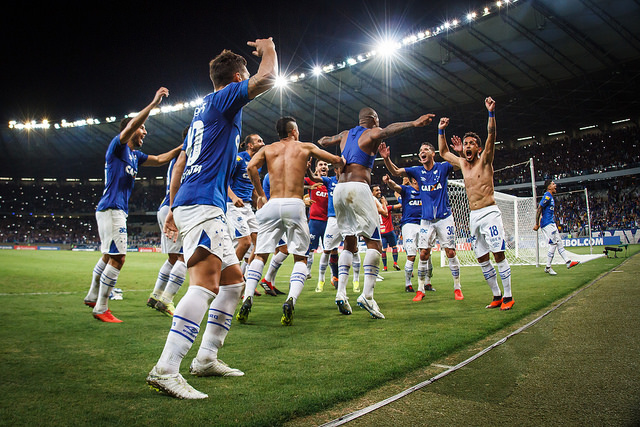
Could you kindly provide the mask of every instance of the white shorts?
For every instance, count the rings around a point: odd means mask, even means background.
[[[259,226],[252,208],[249,202],[245,202],[244,207],[237,207],[232,203],[227,203],[227,211],[226,216],[230,229],[230,234],[233,239],[237,239],[243,237],[251,235],[251,233],[257,233]]]
[[[339,229],[337,223],[336,217],[328,217],[327,224],[324,235],[323,240],[323,249],[326,251],[337,249],[342,241],[342,237]]]
[[[473,241],[473,248],[476,258],[480,258],[489,252],[496,253],[506,251],[506,245],[505,236],[501,213],[497,205],[492,205],[476,210],[470,211],[470,230]]]
[[[420,225],[413,223],[407,223],[402,226],[403,246],[407,256],[416,256],[420,232]]]
[[[420,227],[420,236],[418,246],[421,249],[430,249],[435,247],[436,237],[442,248],[456,248],[455,235],[456,230],[453,215],[449,215],[447,218],[431,220],[421,220]]]
[[[304,203],[302,199],[292,198],[272,198],[260,209],[256,212],[256,218],[260,224],[257,238],[255,254],[264,254],[274,252],[277,246],[281,246],[280,239],[285,236],[289,254],[305,256],[309,247],[310,241],[310,236]]]
[[[161,247],[162,253],[167,254],[175,254],[182,253],[182,239],[179,234],[175,242],[164,234],[164,224],[169,213],[170,209],[168,205],[164,205],[159,209],[157,213],[157,217],[161,235]]]
[[[562,247],[562,242],[560,236],[560,234],[555,223],[551,223],[541,228],[545,236],[549,240],[549,244],[558,244]]]
[[[222,262],[222,270],[230,266],[238,263],[233,243],[228,231],[228,225],[222,209],[209,205],[193,205],[191,206],[180,206],[174,209],[174,219],[183,241],[183,250],[185,261],[188,264],[190,258],[198,247],[202,247],[219,258]]]
[[[102,254],[117,255],[127,254],[127,225],[126,223],[127,215],[124,211],[117,209],[108,209],[103,211],[96,211],[96,217],[99,235],[101,242],[101,250]]]
[[[370,188],[366,183],[358,182],[348,182],[346,183],[338,183],[334,189],[334,206],[338,225],[343,239],[348,236],[360,236],[374,240],[381,240],[380,231],[380,216],[377,209],[375,201]]]

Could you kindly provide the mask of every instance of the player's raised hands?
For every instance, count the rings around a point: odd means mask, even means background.
[[[450,119],[446,117],[441,117],[438,125],[438,129],[443,130],[447,128],[449,124],[449,121]]]
[[[157,91],[152,102],[155,105],[159,105],[164,97],[168,97],[169,95],[169,91],[166,87],[162,87],[157,90]]]
[[[458,136],[454,135],[451,139],[452,145],[453,150],[458,153],[461,153],[463,150],[463,144],[461,138]]]
[[[495,99],[494,101],[492,97],[487,97],[485,100],[485,105],[488,111],[490,112],[494,112],[495,110]]]
[[[388,158],[389,158],[390,154],[390,148],[385,144],[387,143],[383,142],[379,145],[378,151],[381,156],[383,159]]]
[[[431,123],[433,119],[435,116],[435,114],[430,113],[424,115],[420,117],[416,120],[414,121],[414,125],[417,127],[423,127]]]
[[[265,50],[270,49],[274,49],[275,51],[275,46],[273,42],[272,37],[265,39],[257,39],[254,41],[248,41],[246,44],[256,49],[251,53],[258,57],[262,57]]]

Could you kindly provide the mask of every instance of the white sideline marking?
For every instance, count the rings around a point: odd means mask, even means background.
[[[449,365],[435,364],[435,363],[430,366],[441,368],[444,369],[450,369],[453,367]]]
[[[83,294],[86,292],[73,292],[67,291],[69,292],[60,291],[62,292],[42,292],[20,293],[0,293],[0,296],[26,296],[47,295],[64,295],[79,294]],[[127,289],[126,292],[148,292],[151,290],[141,290],[143,289],[131,290]],[[125,291],[123,289],[123,294]]]
[[[349,413],[338,418],[321,425],[320,427],[330,427],[342,425],[355,419],[374,411],[414,392],[463,367],[487,353],[498,346],[505,343],[508,339],[522,332],[532,326],[576,296],[583,291],[589,288],[615,270],[610,270],[595,279],[590,283],[582,288],[577,290],[559,303],[535,319],[523,326],[462,362],[431,378],[423,382],[409,388],[395,395],[360,410]],[[624,265],[628,260],[625,260],[620,266]]]

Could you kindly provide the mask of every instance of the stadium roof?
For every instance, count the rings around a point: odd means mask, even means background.
[[[491,95],[497,102],[498,139],[508,141],[529,136],[544,137],[549,133],[592,125],[606,126],[619,119],[629,118],[637,124],[640,113],[640,30],[640,8],[635,0],[513,0],[486,16],[451,24],[436,35],[405,44],[386,57],[380,52],[369,60],[347,64],[347,57],[336,60],[333,71],[314,76],[310,70],[288,70],[290,74],[305,73],[305,77],[264,94],[244,109],[243,134],[260,133],[266,141],[276,140],[274,125],[280,115],[291,115],[298,119],[302,140],[313,140],[355,126],[359,109],[367,105],[377,110],[383,126],[393,121],[411,120],[427,112],[451,118],[450,134],[472,130],[486,135],[486,112],[483,99]],[[117,132],[117,123],[64,129],[2,130],[0,145],[2,176],[97,176],[103,165],[106,146]],[[160,153],[178,145],[181,131],[190,121],[193,107],[180,111],[152,116],[147,123],[149,133],[144,148],[147,153]],[[433,125],[393,139],[395,154],[415,152],[415,143],[436,138]]]

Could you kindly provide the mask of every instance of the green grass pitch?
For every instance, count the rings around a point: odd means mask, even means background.
[[[219,357],[233,367],[241,368],[246,376],[233,378],[195,378],[188,375],[188,366],[196,351],[199,340],[185,359],[180,371],[194,387],[211,397],[202,401],[179,401],[148,389],[144,379],[161,353],[172,320],[145,305],[165,256],[154,253],[130,253],[117,283],[124,292],[124,301],[110,301],[110,309],[125,323],[106,324],[96,321],[82,302],[89,285],[92,269],[100,254],[94,252],[1,251],[0,256],[0,391],[0,424],[5,425],[130,425],[171,424],[190,425],[277,425],[291,419],[321,411],[425,366],[557,301],[625,260],[601,258],[568,270],[558,265],[555,278],[543,273],[543,267],[512,266],[514,310],[503,312],[483,308],[492,298],[479,267],[465,267],[460,270],[465,301],[454,301],[452,280],[448,268],[435,267],[432,283],[438,292],[429,293],[423,301],[416,304],[404,290],[404,271],[383,272],[385,280],[376,284],[375,297],[387,319],[373,320],[354,303],[357,296],[347,287],[354,312],[351,316],[341,316],[334,303],[335,293],[328,280],[323,293],[314,293],[317,276],[317,262],[296,307],[293,327],[280,325],[281,307],[286,297],[257,296],[247,325],[234,322]],[[286,292],[292,262],[289,257],[278,274],[275,285]],[[640,250],[637,244],[629,249],[630,254]],[[400,266],[404,265],[404,254],[400,254]],[[176,299],[184,294],[186,282]]]

